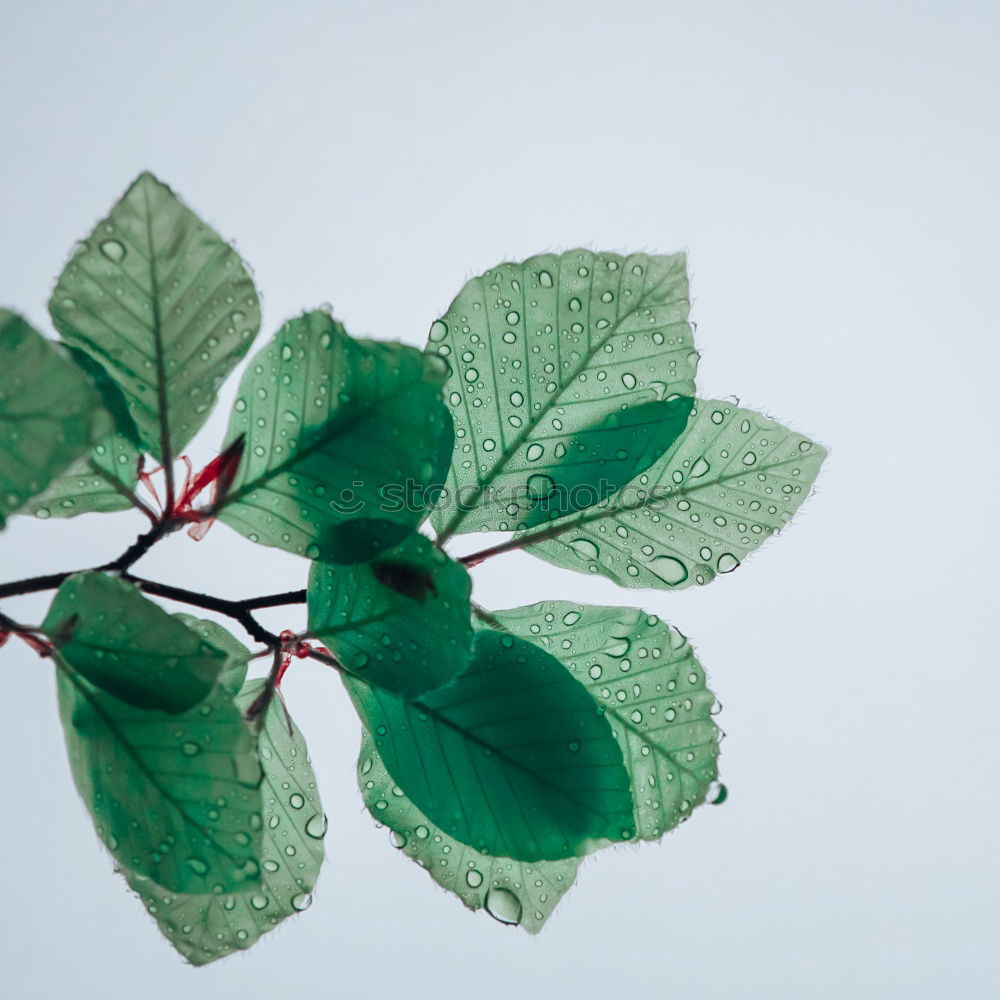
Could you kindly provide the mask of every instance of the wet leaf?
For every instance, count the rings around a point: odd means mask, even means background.
[[[138,461],[142,451],[137,430],[122,393],[101,367],[82,351],[71,349],[69,353],[77,364],[82,367],[98,391],[105,413],[100,414],[93,448],[74,462],[63,474],[55,478],[44,491],[21,508],[20,513],[33,515],[42,519],[53,517],[70,517],[93,512],[113,512],[128,509],[132,506],[132,496],[138,479]]]
[[[677,397],[671,400],[641,403],[623,411],[613,413],[573,436],[560,458],[558,451],[552,462],[535,471],[525,470],[529,504],[518,526],[531,527],[549,522],[567,514],[593,506],[614,493],[661,457],[683,430],[692,408],[693,400],[689,397]]]
[[[40,493],[88,449],[100,431],[102,416],[98,394],[84,374],[21,317],[0,308],[0,528],[7,517]]]
[[[530,545],[531,532],[518,536],[530,552],[558,566],[603,575],[626,587],[678,589],[711,582],[718,574],[731,572],[769,536],[783,527],[807,497],[826,453],[823,447],[755,412],[721,401],[699,401],[686,430],[667,453],[643,474],[603,505],[570,515],[538,530],[540,541]]]
[[[576,249],[561,255],[544,254],[519,263],[504,263],[467,283],[444,316],[431,326],[428,348],[445,358],[451,368],[446,391],[456,428],[455,448],[447,485],[451,500],[438,506],[432,523],[445,538],[456,532],[514,529],[519,518],[508,514],[505,508],[530,491],[528,478],[559,460],[561,451],[569,452],[578,435],[616,413],[645,402],[693,395],[697,360],[688,317],[688,286],[684,256],[616,255]]]
[[[353,340],[326,312],[314,311],[287,322],[268,346],[254,359],[243,378],[230,421],[227,443],[245,434],[244,459],[218,517],[250,539],[311,558],[335,562],[362,562],[401,542],[426,515],[429,502],[427,491],[437,475],[442,436],[451,432],[441,393],[445,370],[441,362],[405,345]]]
[[[274,698],[265,713],[257,749],[263,770],[263,823],[260,885],[224,894],[214,892],[190,894],[172,892],[139,875],[123,871],[131,888],[138,894],[169,943],[193,965],[200,966],[249,947],[285,919],[308,908],[324,857],[324,838],[327,825],[304,738],[296,726],[289,736],[287,717],[281,703]],[[260,692],[264,681],[255,680],[248,682],[235,701],[244,712]]]
[[[171,891],[190,893],[231,892],[260,883],[261,831],[261,774],[252,733],[230,693],[218,684],[205,700],[180,715],[136,708],[93,686],[56,654],[59,705],[74,782],[93,818],[99,836],[121,868],[142,876]]]
[[[422,813],[449,835],[483,853],[526,861],[554,860],[584,854],[600,843],[632,837],[632,804],[621,754],[606,719],[599,715],[590,694],[559,662],[539,648],[508,635],[478,631],[469,664],[455,680],[410,702],[343,674],[344,683],[391,776]]]
[[[215,403],[218,386],[247,351],[259,328],[260,314],[257,292],[238,254],[151,174],[142,173],[85,241],[78,246],[59,279],[49,304],[51,317],[66,343],[89,354],[121,389],[145,447],[160,461],[178,455],[205,421]]]
[[[483,908],[501,923],[518,925],[532,934],[538,932],[575,879],[580,860],[576,858],[528,863],[482,853],[456,840],[429,821],[390,777],[370,735],[364,730],[358,762],[358,782],[366,806],[377,821],[390,829],[390,842],[403,854],[417,863],[441,886],[456,895],[471,910]]]
[[[238,695],[245,682],[249,663],[250,651],[223,626],[211,620],[201,619],[185,613],[175,613],[172,617],[179,621],[209,644],[226,655],[225,664],[219,673],[216,683],[234,697]]]
[[[315,562],[308,581],[309,631],[335,653],[345,667],[376,686],[410,698],[450,681],[468,662],[472,637],[470,602],[471,579],[465,569],[447,556],[422,535],[414,534],[399,546],[366,563],[339,566]]]
[[[67,664],[96,687],[135,707],[174,713],[187,711],[207,696],[227,663],[229,651],[218,648],[144,596],[134,585],[110,574],[88,572],[70,576],[60,587],[41,627],[55,644]]]
[[[685,636],[655,616],[633,608],[603,607],[556,601],[490,613],[490,618],[513,635],[535,643],[557,658],[589,691],[610,722],[630,775],[637,837],[653,841],[689,817],[693,809],[704,802],[717,777],[720,731],[712,716],[718,702],[707,687],[705,673]]]

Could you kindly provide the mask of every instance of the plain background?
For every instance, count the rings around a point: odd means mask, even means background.
[[[690,252],[702,396],[735,395],[832,448],[815,494],[790,528],[731,575],[698,592],[631,592],[512,553],[476,571],[476,597],[490,608],[554,598],[645,606],[692,636],[724,706],[722,774],[732,794],[659,843],[595,857],[538,939],[466,911],[394,850],[362,809],[353,778],[358,728],[336,677],[312,662],[294,666],[285,683],[290,706],[309,739],[332,829],[315,905],[244,954],[199,971],[184,966],[113,872],[71,784],[55,710],[51,668],[13,641],[0,653],[0,993],[9,998],[340,996],[605,998],[614,995],[789,998],[994,996],[997,965],[996,621],[998,102],[996,3],[590,3],[56,3],[3,1],[0,5],[0,298],[50,331],[44,303],[66,256],[140,169],[152,168],[237,246],[252,265],[265,302],[264,337],[297,310],[329,301],[352,332],[418,344],[466,278],[503,259],[574,246]],[[220,525],[199,545],[177,535],[142,562],[143,574],[236,597],[303,586],[306,562],[248,543]],[[137,514],[53,523],[14,518],[2,539],[3,579],[97,563],[120,551],[143,525]],[[190,454],[200,464],[216,453],[234,383]],[[44,615],[45,599],[7,601],[4,609],[31,623]],[[295,609],[267,616],[273,628],[302,625]]]

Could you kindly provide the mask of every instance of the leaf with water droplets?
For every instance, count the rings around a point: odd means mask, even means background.
[[[324,838],[327,826],[305,740],[293,722],[291,735],[284,707],[276,697],[267,707],[258,742],[258,753],[264,776],[260,884],[225,894],[212,892],[192,894],[176,893],[127,870],[123,873],[167,939],[192,965],[200,966],[252,946],[259,938],[287,918],[309,907],[324,857]],[[249,681],[235,701],[244,712],[262,690],[262,680]]]
[[[560,255],[544,254],[519,263],[504,263],[467,283],[444,316],[431,326],[429,349],[444,357],[450,368],[447,395],[455,424],[455,449],[446,487],[457,503],[443,503],[433,514],[434,525],[445,538],[456,532],[513,529],[523,518],[519,499],[532,492],[526,479],[537,472],[556,479],[568,473],[582,432],[589,432],[613,415],[650,401],[693,395],[696,360],[689,317],[688,286],[684,256],[622,255],[575,250]],[[639,470],[614,457],[620,446],[599,455],[606,463],[604,470],[595,463],[575,483],[606,475],[620,485]],[[637,440],[631,450],[645,447]]]
[[[97,572],[86,572],[70,576],[58,589],[42,626],[69,666],[95,686],[134,707],[176,713],[189,710],[208,695],[221,671],[227,665],[228,653],[202,638],[195,631],[148,599],[132,584],[115,576]]]
[[[450,683],[411,702],[371,686],[358,677],[341,675],[390,775],[422,813],[449,835],[483,853],[525,861],[555,860],[584,854],[602,842],[632,837],[632,803],[621,751],[586,689],[550,654],[513,636],[478,631],[467,667]]]
[[[713,718],[718,702],[706,685],[706,675],[685,636],[656,617],[637,609],[583,605],[558,601],[493,612],[488,617],[491,623],[538,645],[557,658],[589,691],[610,722],[630,775],[637,837],[653,841],[689,817],[693,809],[704,802],[717,777],[720,731]]]
[[[142,173],[72,256],[58,281],[48,306],[53,320],[65,342],[89,354],[121,389],[145,447],[162,462],[178,454],[203,424],[215,403],[217,388],[248,349],[260,325],[260,307],[254,286],[239,255],[150,173]]]
[[[821,446],[757,413],[720,401],[698,401],[686,430],[662,458],[602,506],[572,514],[537,530],[538,541],[532,544],[530,530],[517,537],[521,547],[558,566],[604,575],[625,587],[677,589],[710,582],[719,574],[731,572],[770,535],[783,528],[809,494],[826,453]]]
[[[136,708],[95,687],[56,653],[58,702],[73,779],[92,816],[99,836],[121,868],[145,877],[172,892],[198,893],[231,892],[259,884],[261,847],[261,768],[256,756],[254,736],[228,690],[217,684],[205,699],[184,713],[173,714]]]
[[[47,488],[49,484],[85,452],[100,433],[103,418],[98,394],[84,374],[21,317],[0,308],[0,528],[5,524],[5,519]]]
[[[20,513],[33,515],[41,519],[73,517],[84,513],[120,511],[131,508],[133,494],[138,478],[138,461],[142,451],[137,430],[121,391],[98,364],[82,351],[70,349],[69,354],[90,378],[99,394],[106,413],[98,414],[96,444],[89,452],[78,459],[61,475],[56,477],[43,492],[22,507]]]
[[[238,695],[246,679],[250,653],[246,646],[224,627],[216,622],[180,612],[172,616],[226,656],[225,664],[219,672],[216,683],[234,697]]]
[[[287,322],[246,370],[232,413],[226,442],[245,436],[244,454],[237,476],[220,510],[219,518],[252,540],[315,559],[341,563],[364,561],[401,542],[424,518],[435,495],[430,487],[440,484],[442,439],[450,440],[451,424],[440,394],[446,371],[440,360],[403,345],[354,340],[327,312],[314,311]]]
[[[574,880],[580,863],[578,857],[529,863],[482,853],[456,840],[431,822],[391,779],[369,733],[363,730],[358,762],[358,782],[366,806],[376,821],[391,829],[390,842],[403,854],[417,863],[440,885],[457,896],[472,911],[482,908],[501,923],[516,924],[531,933],[537,933]]]
[[[405,697],[413,697],[450,681],[467,664],[472,638],[470,602],[471,581],[466,570],[420,534],[413,534],[404,542],[367,563],[337,565],[315,562],[310,575],[308,597],[310,633],[330,648],[347,669],[363,677],[369,683]]]

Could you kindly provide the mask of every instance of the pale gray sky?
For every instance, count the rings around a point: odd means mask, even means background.
[[[703,396],[735,394],[832,448],[816,494],[789,530],[732,574],[697,592],[632,592],[513,553],[477,571],[477,600],[497,609],[551,597],[646,607],[690,635],[725,706],[722,772],[731,794],[655,846],[606,852],[591,861],[538,939],[466,911],[395,851],[363,810],[353,779],[358,727],[336,679],[314,663],[297,663],[286,680],[287,701],[309,740],[332,829],[315,905],[244,954],[199,971],[184,966],[112,871],[69,780],[49,667],[12,642],[0,653],[3,821],[0,825],[0,993],[12,1000],[310,995],[602,999],[614,995],[792,998],[994,996],[996,978],[996,701],[996,449],[998,161],[998,9],[994,3],[676,3],[665,0],[477,3],[0,2],[0,298],[49,331],[44,302],[66,255],[141,168],[151,168],[238,246],[253,267],[265,304],[265,336],[298,309],[329,300],[353,333],[417,343],[470,273],[551,247],[689,250]],[[200,546],[177,536],[141,563],[144,574],[237,596],[303,586],[307,564],[216,527]],[[97,562],[120,551],[142,525],[135,516],[94,516],[59,524],[14,518],[1,540],[5,579]],[[232,384],[191,455],[207,461],[222,436]],[[37,622],[46,604],[34,597],[4,607]],[[273,627],[301,626],[298,612],[269,615]]]

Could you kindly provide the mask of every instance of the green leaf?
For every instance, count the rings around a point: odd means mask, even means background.
[[[73,359],[87,374],[97,389],[105,410],[96,443],[89,453],[80,458],[63,474],[55,478],[44,492],[25,505],[20,512],[44,519],[50,517],[72,517],[83,513],[121,511],[131,507],[138,476],[138,461],[142,451],[138,434],[121,391],[98,364],[82,351],[70,349]]]
[[[456,840],[429,821],[390,777],[369,733],[363,731],[358,763],[358,782],[366,806],[377,821],[390,829],[392,845],[422,867],[440,886],[456,895],[471,910],[483,908],[501,923],[518,925],[531,933],[537,933],[575,879],[580,860],[576,858],[530,863],[484,854]]]
[[[82,372],[62,355],[21,317],[0,308],[0,528],[8,516],[40,493],[91,445],[99,431],[101,415],[98,395]]]
[[[253,735],[229,692],[218,684],[205,700],[181,715],[137,709],[93,686],[56,654],[57,686],[60,710],[74,782],[93,818],[99,836],[120,866],[174,892],[197,893],[231,892],[259,884],[261,848],[261,774]]]
[[[429,348],[444,357],[451,368],[447,389],[456,429],[456,444],[447,490],[461,502],[441,505],[433,516],[434,525],[445,538],[458,531],[502,530],[501,524],[514,524],[504,508],[526,489],[526,477],[557,459],[560,446],[569,452],[576,436],[613,414],[646,401],[693,395],[697,360],[688,315],[688,284],[683,253],[671,256],[621,255],[575,250],[560,255],[544,254],[520,263],[504,263],[467,283],[444,316],[431,326]]]
[[[427,693],[420,700],[408,701],[343,674],[344,683],[391,776],[428,819],[454,838],[487,854],[527,861],[551,860],[582,855],[602,842],[630,838],[632,805],[621,754],[607,721],[598,712],[587,690],[551,655],[512,636],[480,631],[474,638],[472,657],[465,670],[450,684]]]
[[[70,576],[58,589],[41,629],[52,639],[66,663],[92,684],[134,707],[174,713],[186,712],[207,696],[223,668],[227,665],[229,650],[221,650],[147,598],[132,584],[117,577],[97,572],[86,572]]]
[[[245,682],[249,663],[250,651],[225,628],[214,621],[198,618],[185,613],[176,613],[171,616],[200,636],[205,642],[226,654],[227,659],[224,666],[219,673],[216,683],[234,697],[238,695]]]
[[[66,342],[92,356],[122,390],[145,447],[162,463],[177,455],[203,424],[215,402],[217,388],[248,349],[261,321],[255,288],[239,255],[150,173],[144,171],[74,253],[58,281],[49,304],[52,320]]]
[[[717,574],[731,572],[770,535],[784,526],[807,497],[826,453],[821,446],[757,413],[720,401],[698,401],[687,429],[668,452],[647,471],[603,505],[574,514],[540,529],[533,545],[531,531],[517,536],[518,546],[558,566],[603,575],[628,588],[679,588],[711,582]]]
[[[139,895],[166,938],[193,965],[200,966],[249,947],[285,919],[308,908],[324,857],[326,822],[304,738],[294,723],[290,736],[284,706],[275,697],[265,713],[257,748],[263,768],[263,831],[260,885],[221,895],[214,892],[187,894],[168,891],[147,878],[125,871],[129,886]],[[250,681],[237,698],[238,707],[247,710],[263,687],[263,680]]]
[[[631,782],[637,837],[653,841],[689,817],[692,810],[703,802],[717,778],[720,731],[712,718],[718,702],[707,687],[705,673],[685,636],[656,617],[637,609],[581,605],[568,602],[543,602],[534,605],[490,613],[489,618],[510,633],[539,645],[556,657],[589,691],[604,711],[622,751]]]
[[[467,572],[422,535],[412,534],[405,542],[370,562],[345,566],[314,562],[308,583],[309,632],[330,648],[347,669],[358,674],[373,685],[410,698],[448,682],[467,664],[472,640],[470,601],[471,581]]]
[[[693,400],[689,397],[676,397],[670,400],[645,402],[612,414],[574,436],[567,446],[557,445],[554,461],[535,471],[524,470],[528,497],[526,513],[518,527],[528,528],[592,506],[611,495],[660,458],[683,430],[692,408]],[[508,506],[505,511],[510,515],[512,507]]]
[[[245,372],[231,418],[226,442],[245,436],[244,457],[218,517],[252,540],[312,558],[341,563],[364,561],[401,542],[426,514],[443,436],[451,432],[441,393],[445,372],[440,360],[403,345],[356,341],[326,312],[314,311],[287,322]]]

